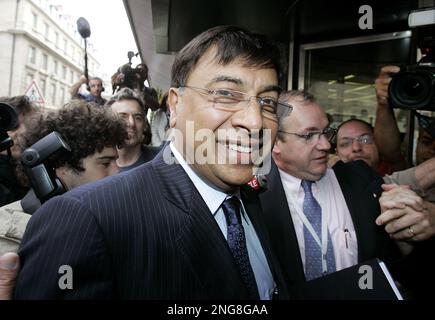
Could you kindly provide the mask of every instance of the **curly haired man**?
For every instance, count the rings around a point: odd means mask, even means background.
[[[127,135],[124,123],[107,108],[96,108],[84,102],[76,100],[72,102],[64,108],[56,112],[34,116],[26,125],[27,131],[23,138],[23,150],[54,131],[58,132],[71,148],[70,154],[66,157],[51,157],[48,161],[47,165],[55,169],[57,176],[68,191],[83,184],[98,180],[117,173],[118,169],[116,162],[118,156],[116,147],[122,145]],[[32,215],[41,205],[31,189],[24,198],[0,208],[0,254],[17,250],[28,221]]]

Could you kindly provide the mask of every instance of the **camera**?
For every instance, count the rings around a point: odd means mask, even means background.
[[[139,64],[133,69],[131,59],[139,54],[138,53],[134,54],[135,53],[129,50],[128,55],[127,54],[129,62],[125,64],[118,68],[117,72],[112,76],[112,84],[113,94],[119,90],[125,87],[129,88],[133,90],[143,91],[144,86],[144,82],[148,79],[148,68],[146,64]]]
[[[429,66],[417,65],[415,66],[407,66],[404,71],[402,71],[392,76],[392,80],[389,87],[389,94],[393,107],[406,109],[419,110],[426,110],[435,111],[435,66]]]
[[[418,45],[423,55],[424,55],[416,65],[407,66],[397,74],[393,74],[389,87],[389,92],[390,102],[393,107],[414,110],[422,110],[435,111],[435,39],[435,8],[417,10],[411,12],[408,18],[408,23],[411,28],[416,28]]]
[[[0,102],[0,152],[8,149],[12,147],[13,143],[12,139],[8,136],[7,131],[11,130],[17,127],[18,123],[18,115],[14,108],[8,104]]]
[[[24,150],[21,156],[21,162],[24,168],[26,174],[38,199],[43,203],[49,199],[57,195],[63,194],[67,190],[60,180],[56,175],[55,170],[50,166],[45,163],[48,158],[58,155],[68,154],[71,150],[70,147],[57,131],[52,132],[35,143],[30,147]]]

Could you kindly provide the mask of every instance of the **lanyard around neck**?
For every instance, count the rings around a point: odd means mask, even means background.
[[[308,231],[312,236],[320,248],[322,256],[322,272],[325,273],[327,272],[327,263],[326,256],[328,247],[327,234],[327,223],[322,213],[321,222],[321,240],[318,235],[315,231],[312,225],[307,218],[299,206],[298,203],[292,194],[290,194],[291,199],[294,204],[294,208],[299,217],[302,221],[304,226],[306,227]],[[321,209],[320,202],[319,204]],[[304,196],[305,198],[305,191]]]

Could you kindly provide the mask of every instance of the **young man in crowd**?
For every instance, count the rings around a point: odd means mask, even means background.
[[[64,108],[46,115],[40,113],[26,123],[27,130],[22,139],[21,151],[35,143],[47,135],[54,131],[58,132],[71,149],[70,153],[61,157],[53,156],[47,159],[46,165],[55,170],[57,176],[61,181],[66,190],[71,190],[79,186],[118,173],[118,168],[116,164],[117,154],[116,147],[121,145],[126,137],[125,124],[108,110],[101,108],[95,108],[83,101],[73,101]],[[24,198],[0,208],[0,254],[13,251],[17,251],[30,216],[42,205],[31,188]],[[21,176],[25,177],[24,171]]]

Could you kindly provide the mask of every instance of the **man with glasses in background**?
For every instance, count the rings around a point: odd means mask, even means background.
[[[338,157],[337,161],[340,160],[347,162],[357,160],[363,160],[371,167],[376,170],[379,163],[379,154],[378,149],[374,141],[373,128],[370,124],[362,120],[356,119],[350,119],[340,124],[337,130],[337,134],[336,153]]]
[[[171,142],[152,161],[119,175],[82,187],[50,200],[32,217],[26,230],[20,255],[22,259],[22,270],[18,277],[15,297],[23,299],[184,299],[268,299],[289,297],[280,266],[270,248],[257,195],[246,183],[251,179],[262,159],[269,154],[278,128],[277,115],[292,110],[289,106],[278,103],[280,70],[278,49],[263,37],[237,27],[223,26],[210,29],[197,36],[177,54],[172,68],[168,102],[170,113],[170,127],[175,131]],[[61,289],[59,268],[65,265],[71,267],[73,274],[71,289]]]
[[[358,160],[363,160],[381,175],[383,174],[377,165],[381,162],[377,145],[374,138],[374,129],[370,124],[362,120],[356,119],[351,119],[344,122],[338,127],[337,132],[336,159],[334,163],[339,160],[346,162]],[[433,197],[428,197],[423,199],[432,203],[428,203],[424,206],[421,206],[422,199],[417,200],[418,205],[413,203],[413,208],[403,208],[403,214],[399,215],[397,213],[388,215],[388,219],[381,219],[385,225],[392,238],[399,240],[416,241],[426,240],[435,234],[435,209],[433,202],[435,201]],[[420,196],[424,196],[426,191],[435,185],[435,158],[431,158],[410,169],[393,172],[389,175],[382,176],[386,184],[402,185],[400,190],[392,190],[393,186],[384,185],[383,188],[387,192],[382,195],[385,200],[388,194],[388,197],[397,201],[401,200],[398,194],[402,194],[402,199],[410,198],[417,199],[420,197],[412,191],[417,192]],[[428,208],[429,206],[430,210],[421,211]],[[330,158],[329,165],[332,166]],[[395,210],[399,209],[399,204]]]
[[[280,101],[291,105],[293,110],[290,116],[280,118],[278,133],[272,153],[274,164],[270,173],[267,177],[268,190],[260,195],[266,222],[271,233],[272,245],[283,267],[289,285],[305,282],[377,257],[387,262],[401,258],[404,253],[381,227],[376,226],[375,220],[380,213],[378,196],[381,192],[382,179],[363,161],[355,161],[344,163],[340,161],[330,170],[327,165],[328,155],[335,130],[329,128],[329,122],[323,109],[310,94],[298,91],[288,91],[280,95]]]

